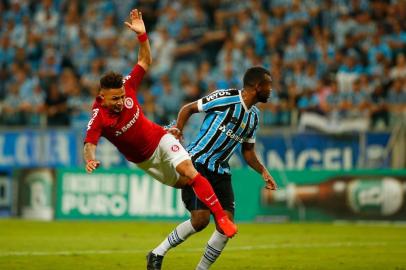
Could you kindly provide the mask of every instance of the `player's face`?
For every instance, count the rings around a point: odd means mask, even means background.
[[[272,81],[270,76],[269,75],[265,75],[265,80],[258,84],[257,89],[257,98],[259,102],[266,103],[268,100],[271,94],[272,90]]]
[[[125,91],[123,87],[122,88],[103,90],[102,89],[100,94],[103,98],[103,103],[102,101],[103,106],[104,106],[111,111],[118,113],[119,113],[124,109]]]

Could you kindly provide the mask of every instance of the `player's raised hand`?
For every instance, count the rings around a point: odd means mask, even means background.
[[[100,165],[100,161],[94,160],[88,160],[86,164],[86,169],[87,173],[91,173]]]
[[[275,190],[277,189],[277,185],[273,178],[269,173],[269,172],[265,170],[262,174],[263,179],[266,183],[266,188],[268,189]]]
[[[136,9],[133,9],[130,13],[130,21],[125,23],[129,29],[130,29],[136,33],[138,35],[142,34],[146,32],[146,29],[144,23],[142,19],[142,13]]]

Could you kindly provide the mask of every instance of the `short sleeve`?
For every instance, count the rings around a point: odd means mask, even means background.
[[[136,91],[141,83],[143,78],[145,74],[145,70],[138,64],[136,64],[130,73],[130,74],[125,77],[124,77],[123,81],[126,88],[130,88]]]
[[[238,90],[218,90],[202,98],[197,101],[198,109],[201,112],[207,112],[211,111],[220,110],[223,108],[227,107],[232,104],[234,104],[240,102],[240,98],[239,95]]]
[[[84,142],[87,143],[91,143],[95,145],[97,145],[98,142],[101,136],[102,130],[102,117],[99,108],[94,108],[92,111],[92,116],[88,123],[87,128],[86,136]]]
[[[244,140],[244,142],[251,143],[255,143],[256,141],[256,136],[258,128],[259,119],[259,115],[260,114],[256,113],[254,115],[254,122],[253,127],[250,131],[247,136]]]

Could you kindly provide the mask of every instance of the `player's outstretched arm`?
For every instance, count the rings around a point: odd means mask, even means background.
[[[277,185],[273,178],[270,174],[266,168],[259,160],[254,149],[255,145],[254,143],[243,143],[242,148],[242,154],[248,165],[256,171],[261,174],[266,184],[266,188],[270,189],[275,190],[277,189]]]
[[[140,42],[140,46],[138,54],[138,64],[146,71],[147,71],[152,62],[151,50],[146,31],[145,25],[142,19],[142,13],[136,9],[133,9],[130,13],[130,21],[125,23],[127,27],[136,33]]]
[[[96,145],[95,145],[91,143],[85,143],[83,151],[83,156],[86,163],[86,171],[89,173],[91,173],[100,165],[100,161],[96,160],[95,154],[96,152]]]
[[[185,105],[181,108],[178,114],[177,121],[175,129],[171,132],[178,140],[182,139],[182,135],[183,129],[191,115],[195,113],[199,112],[197,102],[193,102]]]

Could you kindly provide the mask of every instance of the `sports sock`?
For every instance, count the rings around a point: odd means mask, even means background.
[[[200,174],[197,174],[189,183],[189,184],[193,189],[196,195],[211,211],[216,219],[217,220],[222,217],[226,215],[213,189],[211,185],[207,179]]]
[[[204,253],[199,263],[196,268],[196,270],[207,270],[216,260],[220,255],[222,251],[226,245],[228,240],[228,237],[215,230],[208,242]]]
[[[178,225],[168,236],[163,242],[152,251],[155,254],[163,256],[167,253],[168,250],[180,244],[190,236],[196,232],[192,225],[191,221],[190,219]]]

